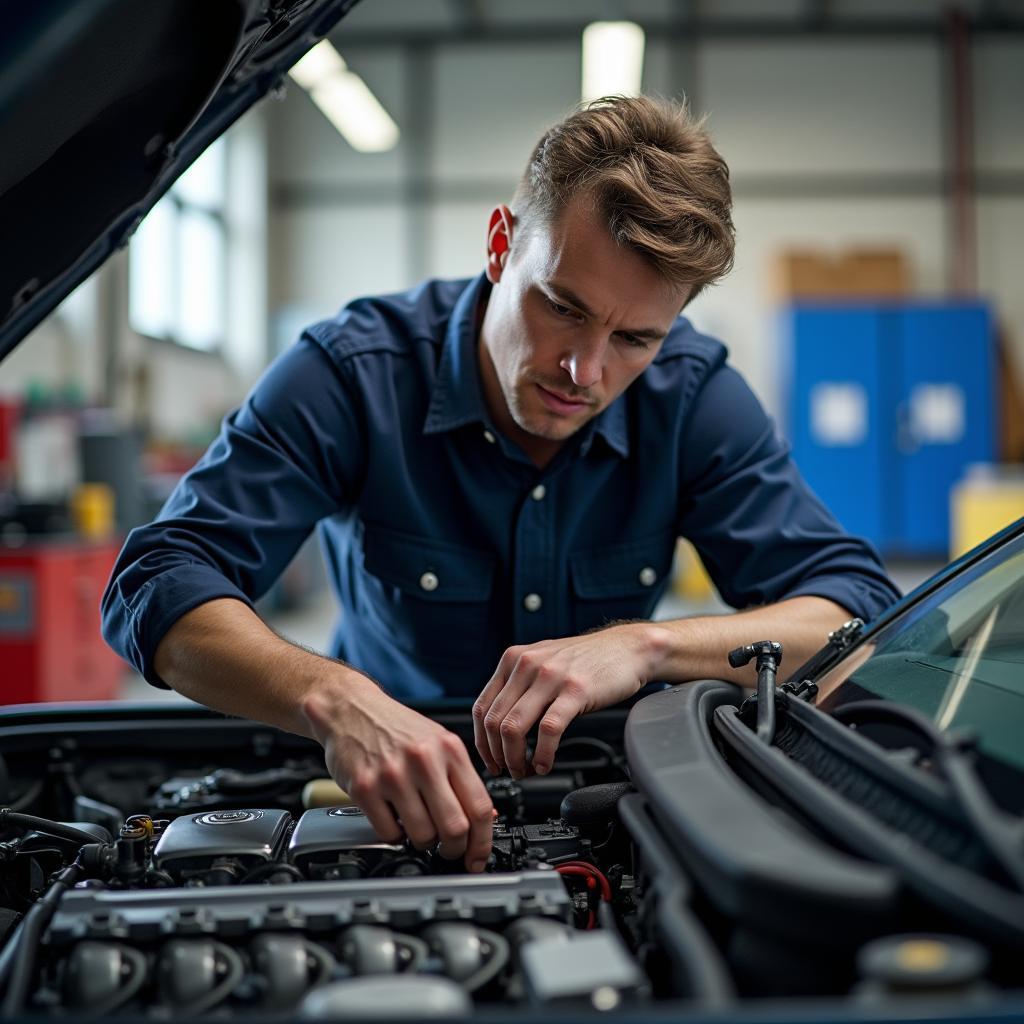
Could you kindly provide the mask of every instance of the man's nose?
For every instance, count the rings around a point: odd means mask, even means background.
[[[564,356],[559,366],[568,372],[575,386],[582,389],[592,387],[600,381],[603,373],[603,364],[605,352],[605,346],[602,342],[578,346]]]

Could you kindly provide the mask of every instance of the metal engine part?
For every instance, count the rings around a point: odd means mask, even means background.
[[[209,869],[220,859],[232,860],[247,869],[279,858],[292,818],[285,810],[239,809],[208,812],[180,817],[170,823],[159,839],[152,853],[153,864],[157,869],[165,871],[177,879],[184,879],[190,874]]]

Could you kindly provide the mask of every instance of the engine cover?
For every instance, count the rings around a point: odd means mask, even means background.
[[[230,858],[248,866],[272,861],[280,855],[292,818],[285,810],[240,809],[214,811],[180,817],[170,823],[154,848],[152,857],[154,866],[182,878],[187,872],[208,869],[217,859]]]
[[[377,863],[384,855],[402,853],[402,844],[389,844],[381,842],[363,811],[353,806],[310,809],[303,814],[295,828],[288,846],[287,855],[290,862],[307,874],[316,875],[336,866],[343,875],[358,877],[365,873],[366,862]]]

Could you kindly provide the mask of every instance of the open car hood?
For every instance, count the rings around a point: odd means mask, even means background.
[[[141,219],[201,152],[255,102],[280,83],[287,70],[355,4],[356,0],[35,0],[5,7],[0,43],[0,299],[0,359],[131,236]]]

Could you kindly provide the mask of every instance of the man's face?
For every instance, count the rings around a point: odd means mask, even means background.
[[[638,253],[618,247],[596,214],[577,199],[554,224],[535,223],[517,237],[504,267],[493,256],[487,267],[493,286],[481,330],[481,369],[487,403],[498,428],[519,442],[529,455],[547,455],[622,394],[652,361],[691,290],[668,284]]]

